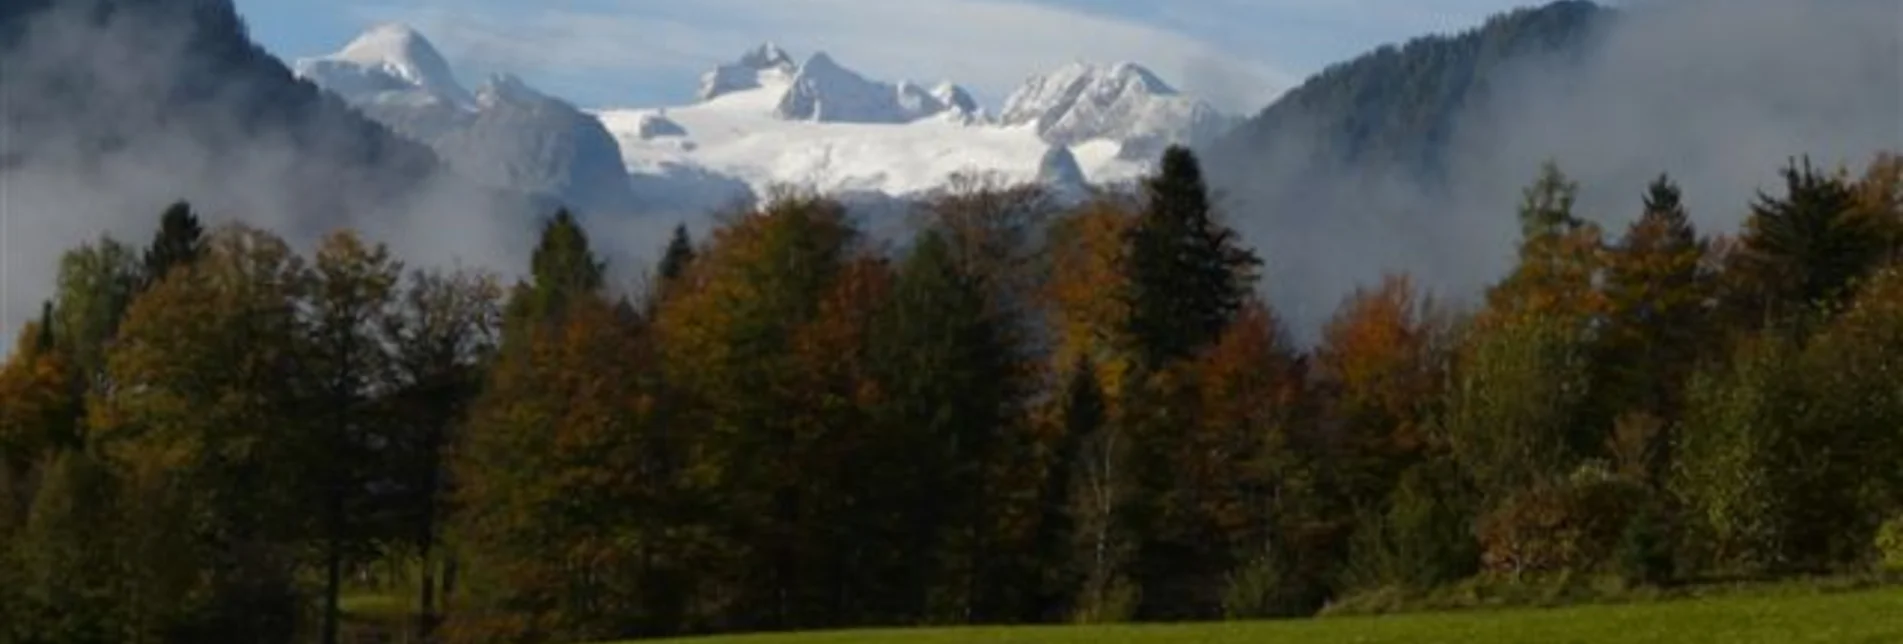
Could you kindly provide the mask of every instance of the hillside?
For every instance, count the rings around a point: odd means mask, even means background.
[[[1324,172],[1353,167],[1361,171],[1389,170],[1425,178],[1439,178],[1444,174],[1455,132],[1470,111],[1487,104],[1514,75],[1530,68],[1554,75],[1569,74],[1602,32],[1613,13],[1585,0],[1563,0],[1538,9],[1522,9],[1490,18],[1484,25],[1453,35],[1428,35],[1400,45],[1386,45],[1355,59],[1330,66],[1302,83],[1230,133],[1216,148],[1218,155],[1301,148],[1313,154],[1294,158],[1271,157],[1273,163],[1314,164],[1311,169]]]
[[[164,204],[186,198],[215,222],[235,220],[274,228],[301,242],[339,227],[353,226],[431,260],[490,257],[504,267],[534,214],[549,204],[472,185],[444,169],[429,149],[405,139],[308,83],[299,82],[285,65],[252,42],[231,0],[30,0],[0,4],[0,180],[6,187],[6,234],[0,236],[10,284],[0,305],[0,333],[8,333],[48,292],[58,250],[107,233],[122,239],[146,239]],[[449,234],[440,223],[457,222]]]
[[[1703,227],[1733,227],[1747,204],[1736,197],[1775,183],[1778,160],[1808,155],[1825,165],[1863,165],[1878,151],[1903,145],[1903,76],[1897,72],[1896,4],[1889,0],[1845,0],[1822,12],[1775,0],[1687,0],[1607,8],[1578,0],[1566,0],[1498,15],[1473,29],[1386,46],[1323,70],[1205,149],[1212,183],[1221,190],[1230,219],[1265,252],[1272,297],[1300,328],[1315,328],[1343,294],[1390,271],[1404,271],[1450,295],[1469,298],[1512,259],[1505,250],[1518,233],[1513,209],[1541,162],[1552,160],[1581,185],[1580,204],[1586,218],[1615,227],[1637,215],[1639,189],[1663,171],[1681,182],[1694,219]]]

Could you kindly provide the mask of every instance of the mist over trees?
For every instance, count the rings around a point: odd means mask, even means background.
[[[714,219],[625,224],[549,207],[538,228],[491,224],[521,201],[436,183],[429,158],[291,78],[245,39],[236,14],[219,2],[88,0],[73,14],[27,22],[48,1],[0,7],[0,56],[0,85],[0,167],[14,182],[7,296],[35,292],[0,369],[0,643],[347,641],[358,636],[446,642],[574,642],[706,633],[876,626],[1252,619],[1624,592],[1896,569],[1903,546],[1903,160],[1889,152],[1840,169],[1835,160],[1898,144],[1894,36],[1867,39],[1878,1],[1846,0],[1837,14],[1738,0],[1723,24],[1762,24],[1701,97],[1674,91],[1706,57],[1735,54],[1678,29],[1692,9],[1614,15],[1577,1],[1508,14],[1471,33],[1385,50],[1325,72],[1211,151],[1168,150],[1137,190],[1063,206],[1043,189],[961,178],[904,217],[862,222],[844,198],[791,191]],[[204,111],[163,102],[73,101],[42,72],[73,62],[86,83],[142,96],[238,77],[270,98]],[[192,19],[213,27],[191,40],[81,54],[53,35],[140,35],[141,23]],[[445,248],[482,256],[487,268],[442,268]],[[54,115],[123,129],[41,128]],[[911,222],[899,247],[869,228]],[[666,251],[636,266],[628,238]],[[1801,118],[1753,112],[1761,104],[1796,105]],[[1727,94],[1736,74],[1770,94]],[[197,139],[250,142],[212,156]],[[1659,115],[1704,105],[1691,125]],[[366,178],[352,159],[400,171]]]
[[[1574,197],[1580,187],[1554,163],[1496,216],[1519,224],[1518,260],[1475,308],[1448,307],[1401,274],[1346,297],[1314,347],[1292,343],[1277,312],[1250,288],[1260,264],[1210,206],[1195,155],[1175,147],[1140,196],[1058,208],[1035,189],[969,181],[920,212],[916,242],[897,251],[871,244],[831,199],[791,191],[696,240],[680,230],[645,291],[612,289],[587,228],[563,211],[545,220],[527,277],[508,288],[484,273],[410,270],[385,247],[344,230],[302,255],[269,231],[233,224],[203,227],[187,203],[167,208],[143,249],[107,238],[67,251],[56,292],[0,371],[0,605],[10,642],[337,640],[366,625],[339,600],[364,591],[400,598],[404,620],[379,627],[425,640],[577,642],[680,634],[868,626],[1289,617],[1465,588],[1561,587],[1598,579],[1633,588],[1874,570],[1898,555],[1884,535],[1903,522],[1898,368],[1903,368],[1903,163],[1886,154],[1855,175],[1791,159],[1781,189],[1738,198],[1748,223],[1729,233],[1700,232],[1670,175],[1635,188],[1634,223],[1616,234],[1587,222]]]

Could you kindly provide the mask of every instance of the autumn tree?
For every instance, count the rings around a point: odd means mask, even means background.
[[[1575,212],[1578,184],[1565,175],[1555,163],[1544,163],[1536,180],[1523,191],[1518,217],[1522,232],[1518,249],[1518,262],[1507,276],[1487,291],[1487,309],[1481,316],[1482,327],[1494,318],[1555,313],[1587,325],[1603,312],[1603,294],[1597,287],[1603,270],[1602,233],[1597,226],[1580,218]]]
[[[1422,294],[1406,275],[1388,275],[1377,288],[1361,288],[1350,295],[1323,328],[1321,343],[1314,356],[1317,387],[1330,429],[1328,439],[1337,455],[1339,485],[1354,504],[1379,504],[1393,488],[1401,472],[1421,461],[1434,449],[1431,427],[1448,371],[1448,326],[1431,299]]]
[[[116,523],[117,483],[108,468],[89,452],[64,450],[49,455],[43,478],[16,547],[23,558],[26,573],[22,586],[32,612],[24,625],[31,630],[27,640],[54,642],[119,642],[127,633],[121,596],[116,592],[120,586]]]
[[[12,354],[0,367],[0,470],[0,484],[7,494],[1,499],[0,531],[21,525],[30,504],[33,476],[44,458],[57,449],[70,448],[75,440],[75,401],[68,387],[71,370],[67,358],[58,351],[57,334],[53,333],[54,309],[48,304],[39,320],[23,327]]]
[[[1605,287],[1608,309],[1603,355],[1598,358],[1607,369],[1604,396],[1612,413],[1646,412],[1670,418],[1676,416],[1676,395],[1699,358],[1707,334],[1704,323],[1709,302],[1716,294],[1705,266],[1706,243],[1696,232],[1682,204],[1680,190],[1667,176],[1661,176],[1649,186],[1642,214],[1609,253]]]
[[[1797,371],[1808,399],[1796,436],[1799,463],[1803,463],[1801,484],[1794,488],[1792,546],[1805,555],[1823,558],[1813,566],[1841,565],[1863,560],[1881,519],[1903,514],[1903,474],[1895,465],[1903,455],[1903,436],[1896,428],[1903,425],[1903,390],[1896,375],[1903,366],[1903,267],[1889,267],[1866,277],[1854,300],[1841,315],[1819,331],[1806,348],[1802,361],[1786,368]]]
[[[308,289],[308,268],[280,239],[261,231],[235,226],[218,230],[209,239],[203,256],[185,272],[175,272],[133,303],[107,362],[108,377],[118,385],[91,413],[93,430],[110,459],[154,468],[149,484],[190,491],[175,509],[182,520],[166,522],[166,528],[187,530],[191,546],[139,565],[171,565],[190,561],[201,571],[190,591],[170,599],[189,603],[166,612],[182,619],[173,632],[199,637],[240,637],[252,641],[284,641],[293,633],[297,608],[292,586],[299,555],[295,547],[308,532],[308,467],[313,448],[302,390],[300,305]]]
[[[657,316],[654,329],[663,352],[664,376],[682,409],[680,421],[698,427],[688,445],[697,458],[684,465],[696,495],[711,500],[692,520],[727,538],[703,546],[714,578],[737,579],[743,570],[752,582],[740,587],[710,586],[699,591],[723,597],[720,608],[709,608],[702,618],[727,628],[783,628],[814,624],[813,616],[803,614],[799,568],[806,551],[824,544],[815,541],[814,521],[801,516],[804,478],[817,470],[806,459],[823,446],[799,431],[811,423],[795,410],[812,409],[800,388],[817,382],[801,375],[800,354],[793,345],[815,321],[852,262],[858,238],[839,203],[811,196],[780,194],[760,212],[744,214],[718,229],[689,272],[692,286],[670,299]]]
[[[452,614],[448,632],[456,641],[592,641],[668,633],[679,621],[666,607],[679,603],[683,585],[667,581],[664,556],[671,550],[662,527],[670,515],[668,473],[655,467],[654,457],[666,450],[648,412],[654,403],[644,390],[653,364],[639,331],[622,321],[599,296],[583,293],[569,300],[558,322],[531,327],[520,339],[526,343],[503,355],[490,374],[491,385],[476,404],[470,426],[456,459],[457,537],[468,564],[470,593],[466,609]]]
[[[1100,200],[1082,206],[1054,220],[1045,236],[1051,279],[1044,285],[1042,301],[1051,346],[1047,373],[1061,373],[1083,359],[1091,360],[1106,396],[1113,397],[1123,388],[1124,377],[1134,368],[1133,342],[1126,337],[1129,303],[1122,295],[1129,283],[1124,273],[1125,239],[1136,220],[1135,212],[1117,203]]]

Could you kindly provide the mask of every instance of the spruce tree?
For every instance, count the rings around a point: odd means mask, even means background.
[[[1644,198],[1644,211],[1609,254],[1605,287],[1609,316],[1600,363],[1609,379],[1605,403],[1612,414],[1639,411],[1668,414],[1676,409],[1677,395],[1695,362],[1705,334],[1701,324],[1711,281],[1702,266],[1706,248],[1685,211],[1677,185],[1663,175],[1651,184]]]
[[[531,259],[531,274],[529,282],[518,284],[509,304],[509,325],[513,331],[525,324],[535,324],[556,319],[580,297],[597,294],[604,285],[605,264],[592,253],[587,234],[570,212],[565,209],[559,211],[544,225],[540,239]]]
[[[55,346],[54,319],[54,309],[52,301],[44,301],[42,305],[42,309],[37,331],[37,337],[34,345],[36,350],[43,353],[51,350]]]
[[[918,495],[893,510],[913,516],[902,529],[914,531],[912,553],[937,551],[939,583],[951,597],[961,597],[967,608],[1002,590],[994,583],[977,583],[999,557],[985,551],[994,537],[985,526],[993,510],[986,505],[987,467],[1002,458],[1004,429],[1010,421],[1016,397],[1009,351],[1000,324],[989,312],[977,277],[959,270],[951,244],[939,233],[927,232],[898,271],[892,294],[876,332],[877,369],[882,386],[892,394],[877,414],[888,430],[906,436],[907,467],[893,472],[892,486],[913,485]],[[901,570],[918,567],[917,559],[892,561]]]
[[[1174,145],[1163,154],[1159,173],[1144,182],[1146,208],[1127,236],[1129,282],[1127,327],[1145,367],[1154,369],[1170,361],[1188,356],[1213,341],[1226,327],[1254,285],[1261,260],[1251,251],[1239,246],[1237,232],[1217,223],[1199,163],[1189,149]]]
[[[187,202],[179,201],[170,206],[161,216],[160,226],[151,245],[147,248],[143,256],[144,276],[144,287],[148,288],[164,278],[176,266],[192,264],[203,254],[205,245],[203,228],[198,216]]]
[[[1094,362],[1086,355],[1078,358],[1060,398],[1062,433],[1050,458],[1045,474],[1036,546],[1040,564],[1045,573],[1034,619],[1054,620],[1062,618],[1074,602],[1089,569],[1089,562],[1077,556],[1075,545],[1077,534],[1075,480],[1079,477],[1085,445],[1101,432],[1107,420],[1107,407]]]
[[[1816,305],[1835,305],[1849,295],[1853,282],[1868,272],[1884,254],[1883,240],[1866,218],[1858,216],[1856,198],[1843,176],[1820,173],[1807,159],[1787,165],[1782,171],[1786,192],[1781,198],[1759,193],[1747,223],[1744,238],[1748,259],[1757,278],[1762,312],[1771,319],[1783,319]]]
[[[658,274],[663,284],[670,284],[683,275],[696,256],[691,238],[684,225],[676,225],[658,268]]]

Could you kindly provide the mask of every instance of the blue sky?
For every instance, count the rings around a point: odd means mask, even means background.
[[[1073,60],[1142,62],[1180,88],[1209,98],[1228,110],[1252,112],[1305,75],[1376,46],[1422,34],[1463,29],[1527,0],[240,0],[238,0],[256,38],[280,56],[289,59],[333,52],[370,24],[394,20],[418,27],[449,57],[465,84],[474,85],[488,72],[512,71],[541,88],[587,106],[671,104],[690,100],[699,73],[765,40],[776,41],[798,58],[822,49],[864,75],[883,80],[958,81],[993,106],[1025,77]]]

